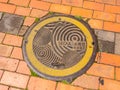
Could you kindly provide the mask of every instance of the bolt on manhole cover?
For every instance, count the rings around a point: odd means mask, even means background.
[[[39,75],[46,78],[53,80],[58,80],[56,81],[63,80],[72,80],[72,79],[77,77],[77,76],[81,75],[87,71],[94,61],[96,56],[97,46],[96,38],[92,30],[87,23],[86,24],[83,20],[79,20],[74,17],[75,16],[61,15],[51,15],[43,18],[36,24],[35,24],[29,29],[24,38],[23,45],[23,50],[24,58],[26,61],[29,67],[30,67]]]

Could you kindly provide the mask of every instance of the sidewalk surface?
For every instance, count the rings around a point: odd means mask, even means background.
[[[0,0],[0,90],[120,90],[120,0]],[[100,59],[97,55],[95,62],[87,72],[83,75],[74,80],[71,84],[66,84],[61,82],[57,82],[48,80],[38,77],[33,76],[30,71],[25,62],[22,55],[22,43],[23,37],[28,28],[39,18],[47,14],[49,12],[56,12],[78,16],[80,16],[86,18],[91,18],[88,22],[93,29],[94,29],[99,40],[102,52],[101,54],[101,58]],[[2,23],[4,23],[8,26],[3,26],[5,25]]]

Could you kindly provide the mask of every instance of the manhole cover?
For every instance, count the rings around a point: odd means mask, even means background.
[[[87,69],[91,66],[94,61],[96,54],[97,47],[96,38],[93,32],[89,26],[84,21],[76,19],[76,18],[72,16],[62,15],[52,15],[43,18],[36,24],[35,24],[30,28],[25,36],[23,43],[23,50],[24,58],[27,62],[30,67],[39,75],[46,78],[54,80],[67,80],[72,79],[86,72]]]

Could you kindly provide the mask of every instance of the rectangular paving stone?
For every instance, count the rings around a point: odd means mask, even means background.
[[[22,39],[24,39],[22,37],[8,34],[6,34],[5,38],[3,42],[3,43],[8,45],[19,46],[20,47],[22,43]]]
[[[32,9],[30,16],[39,18],[42,17],[48,13],[48,11],[40,10],[36,9]]]
[[[119,67],[120,67],[120,55],[111,54],[109,53],[101,53],[101,57],[100,62],[101,63],[114,66]]]
[[[116,33],[115,40],[115,54],[119,54],[120,56],[120,33]]]
[[[73,6],[82,7],[83,1],[84,0],[62,0],[62,4]]]
[[[23,22],[23,19],[25,19],[21,16],[11,14],[5,13],[3,16],[3,17],[0,22],[0,32],[4,32],[12,34],[16,34],[14,35],[18,34],[20,28]]]
[[[119,90],[120,88],[120,82],[118,81],[107,79],[103,79],[104,81],[104,85],[100,85],[100,90]]]
[[[0,11],[10,13],[14,13],[14,12],[16,8],[16,6],[14,5],[2,3],[0,3]]]
[[[76,87],[74,86],[61,83],[58,83],[57,85],[57,89],[55,90],[82,90],[84,89],[80,87]]]
[[[110,53],[114,53],[114,51],[115,43],[113,42],[106,41],[102,40],[98,40],[99,45],[98,45],[101,51],[104,52]]]
[[[116,67],[115,70],[116,74],[115,78],[116,80],[120,80],[120,67]]]
[[[0,56],[10,56],[11,53],[13,48],[14,47],[10,46],[0,44]]]
[[[114,79],[114,67],[112,66],[100,64],[94,63],[87,72],[89,74],[103,77]]]
[[[30,1],[31,0],[9,0],[9,3],[21,6],[23,6],[27,7]]]
[[[89,88],[93,90],[94,89],[98,89],[99,85],[99,77],[87,75],[86,76],[85,74],[81,76],[74,80],[72,84],[78,86],[86,88]]]
[[[8,90],[9,87],[4,85],[1,85],[0,83],[0,90]]]
[[[29,7],[35,8],[43,10],[49,10],[51,3],[46,2],[38,0],[31,0]]]
[[[116,4],[116,0],[94,0],[97,2],[109,4],[115,5]]]
[[[24,75],[16,73],[5,71],[2,78],[0,82],[1,83],[12,86],[16,87],[23,88],[25,89],[29,78],[29,76]]]
[[[0,69],[12,71],[15,71],[19,62],[19,60],[9,58],[1,57],[0,58]]]
[[[106,41],[114,42],[115,40],[114,41],[115,37],[115,33],[113,32],[106,31],[102,30],[95,30],[95,34],[96,34],[98,39]]]
[[[103,21],[102,20],[90,19],[88,22],[91,27],[91,28],[98,29],[102,29],[103,27]]]
[[[94,11],[93,18],[98,19],[109,21],[115,21],[116,17],[116,15],[111,13],[103,12],[98,11]]]
[[[15,46],[12,52],[11,57],[14,58],[18,59],[23,60],[22,48],[16,47]]]
[[[104,26],[103,29],[109,31],[115,32],[119,32],[120,34],[120,24],[119,23],[111,22],[104,22]]]
[[[9,1],[7,0],[0,0],[0,2],[5,2],[5,3]]]
[[[120,6],[115,5],[117,6],[109,5],[105,5],[105,12],[116,13],[120,14]]]
[[[80,16],[84,17],[91,18],[93,13],[93,10],[84,9],[82,8],[72,7],[71,14],[76,16]]]
[[[38,89],[45,90],[55,90],[56,86],[56,82],[48,80],[43,79],[41,78],[35,77],[31,77],[29,82],[28,85],[28,90],[40,90]]]
[[[71,8],[71,6],[62,5],[58,4],[52,4],[50,8],[50,11],[55,12],[63,13],[68,14],[70,14]]]
[[[92,2],[88,1],[84,1],[83,8],[86,8],[94,10],[103,11],[104,9],[104,4],[100,3]]]
[[[29,68],[26,63],[27,62],[22,61],[21,60],[17,69],[17,72],[24,74],[30,75],[31,73]]]
[[[29,16],[31,9],[29,8],[21,7],[17,7],[15,13],[16,14],[24,16]]]

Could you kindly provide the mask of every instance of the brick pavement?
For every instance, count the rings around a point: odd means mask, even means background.
[[[13,33],[9,34],[9,33],[0,32],[0,90],[119,90],[120,88],[120,1],[118,0],[0,0],[0,20],[2,19],[5,13],[11,13],[9,14],[19,15],[25,19],[21,21],[22,27],[21,25],[20,31]],[[88,22],[93,29],[95,29],[96,34],[98,37],[98,39],[107,42],[111,43],[113,48],[112,51],[108,50],[109,51],[103,50],[101,59],[99,61],[97,57],[96,56],[96,61],[87,72],[83,75],[77,78],[70,84],[69,85],[59,82],[52,81],[48,80],[38,77],[32,76],[28,67],[23,58],[21,46],[24,34],[31,25],[39,18],[47,14],[49,12],[56,12],[78,16],[80,16],[86,18],[91,18]],[[100,83],[100,78],[104,79],[104,84]]]

